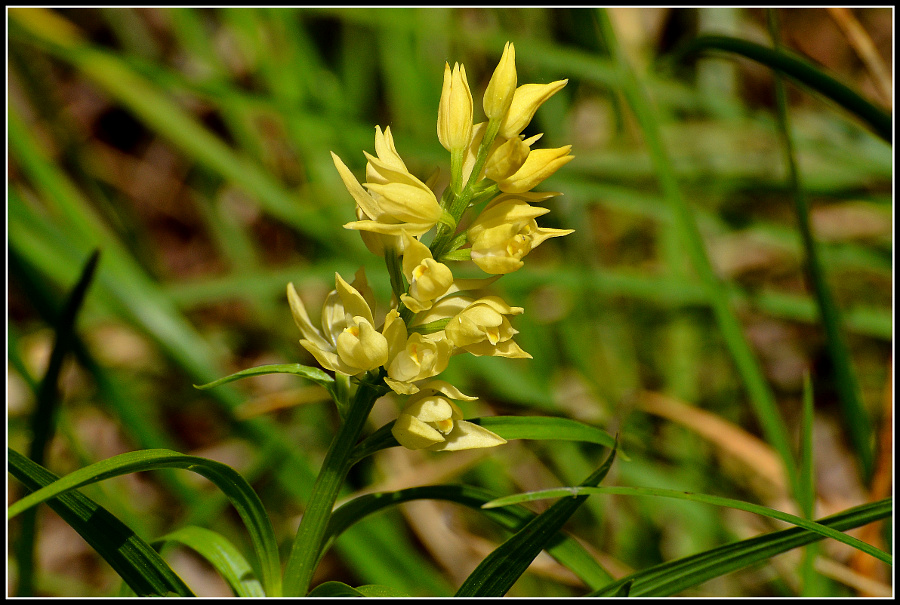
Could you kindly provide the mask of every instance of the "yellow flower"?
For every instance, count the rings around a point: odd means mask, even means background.
[[[522,141],[521,135],[517,135],[510,139],[504,141],[491,151],[485,166],[484,176],[499,183],[516,173],[525,163],[530,153],[530,146],[540,139],[543,134],[539,134]]]
[[[434,301],[446,293],[453,283],[453,276],[451,271],[445,264],[435,261],[429,248],[404,232],[403,239],[403,251],[402,270],[409,284],[408,294],[401,295],[401,300],[409,309],[415,313],[430,309]]]
[[[386,338],[373,327],[373,318],[370,306],[372,294],[367,284],[364,271],[359,269],[351,286],[336,273],[336,288],[326,298],[322,312],[322,330],[315,328],[311,322],[302,301],[291,283],[287,285],[287,293],[293,317],[304,338],[299,343],[312,354],[324,368],[344,374],[354,376],[384,365],[388,360],[388,343]]]
[[[385,379],[386,384],[394,391],[401,394],[410,394],[418,392],[419,387],[412,383],[437,375],[447,367],[453,346],[444,338],[443,332],[426,335],[415,333],[409,336],[405,325],[396,310],[392,310],[386,319],[383,332],[388,344],[388,360],[385,366],[388,375]]]
[[[516,172],[497,182],[500,190],[507,193],[523,193],[529,191],[554,173],[561,167],[572,160],[574,156],[570,155],[571,145],[556,149],[542,149],[532,150],[525,161]]]
[[[498,197],[495,201],[488,205],[468,230],[468,238],[471,243],[471,260],[484,271],[491,274],[505,274],[515,271],[523,266],[522,258],[548,238],[563,236],[573,232],[573,230],[540,228],[534,219],[550,211],[545,208],[531,206],[521,199],[507,195]]]
[[[438,137],[443,147],[449,151],[465,149],[469,145],[472,132],[473,108],[473,101],[467,80],[464,66],[456,63],[452,71],[446,62],[442,93],[439,106],[437,128]]]
[[[467,396],[451,385],[443,381],[436,380],[427,383],[419,393],[411,398],[395,422],[391,432],[399,443],[409,449],[425,449],[431,451],[452,451],[496,446],[506,443],[504,439],[490,431],[470,422],[463,420],[462,412],[452,400],[472,400],[476,398]]]
[[[496,356],[512,358],[532,358],[529,354],[522,350],[512,339],[517,332],[511,325],[505,316],[523,313],[523,308],[510,306],[497,296],[487,296],[472,302],[450,319],[444,330],[446,338],[456,347],[478,356]]]
[[[375,145],[377,157],[365,154],[368,160],[367,171],[367,181],[364,188],[338,156],[332,152],[333,161],[347,189],[358,205],[357,217],[364,216],[360,220],[346,224],[345,228],[372,232],[399,237],[404,230],[413,235],[422,235],[436,224],[442,213],[442,209],[431,189],[408,171],[396,150],[388,127],[383,134],[377,125]]]
[[[520,86],[516,89],[510,106],[504,118],[498,134],[507,140],[521,133],[530,122],[539,107],[548,99],[566,85],[568,80],[561,80],[547,84],[527,84]]]
[[[515,65],[515,50],[512,42],[507,42],[499,63],[488,85],[483,98],[483,106],[485,114],[489,120],[502,119],[506,114],[512,102],[517,83],[517,75]]]

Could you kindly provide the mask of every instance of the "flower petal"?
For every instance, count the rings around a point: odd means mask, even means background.
[[[505,444],[506,440],[492,432],[476,424],[462,420],[457,420],[452,431],[441,441],[426,447],[429,451],[455,451],[469,449],[490,447]]]

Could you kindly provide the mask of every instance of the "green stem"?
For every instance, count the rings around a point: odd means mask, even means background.
[[[365,382],[360,385],[352,401],[346,418],[333,439],[313,488],[311,496],[297,532],[284,573],[284,596],[303,596],[308,593],[313,574],[319,561],[326,528],[332,513],[333,508],[344,481],[352,465],[351,453],[361,433],[373,405],[382,392],[376,385],[381,379],[381,373],[373,383]]]
[[[442,200],[457,225],[475,195],[483,193],[483,191],[477,190],[478,178],[488,158],[489,151],[499,131],[500,125],[500,120],[490,120],[477,152],[475,163],[465,186],[457,195],[455,189],[446,201]],[[443,222],[438,225],[438,229],[435,238],[430,247],[434,258],[439,258],[445,253],[450,239],[454,234],[453,230]]]

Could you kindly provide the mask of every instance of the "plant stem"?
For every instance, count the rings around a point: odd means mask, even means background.
[[[382,379],[379,374],[375,383],[363,382],[358,388],[351,403],[346,417],[332,441],[312,490],[311,496],[297,532],[284,573],[284,596],[303,596],[308,593],[313,574],[319,561],[325,531],[335,503],[348,472],[352,465],[351,453],[361,433],[375,400],[384,392],[375,385]]]

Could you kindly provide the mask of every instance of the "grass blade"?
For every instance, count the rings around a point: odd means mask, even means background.
[[[864,122],[881,138],[890,145],[893,135],[892,115],[867,100],[851,89],[805,59],[785,49],[776,50],[745,40],[725,36],[712,35],[698,37],[692,40],[677,53],[679,58],[707,50],[721,51],[736,54],[760,63],[784,74],[830,99]]]
[[[235,548],[233,544],[220,534],[205,528],[194,526],[187,526],[170,533],[154,541],[153,545],[158,548],[169,542],[176,542],[193,549],[216,569],[229,585],[236,596],[241,597],[266,597],[265,593],[252,568],[240,552]]]
[[[587,498],[587,495],[561,500],[533,519],[513,536],[487,556],[466,579],[457,591],[456,596],[468,597],[475,596],[499,597],[505,594],[571,516]],[[614,447],[603,464],[583,482],[584,486],[596,485],[606,476],[615,458],[616,451]]]
[[[822,539],[821,534],[797,527],[733,543],[695,555],[659,565],[634,573],[592,593],[588,596],[614,596],[626,583],[631,583],[630,596],[669,596],[698,585],[709,580],[758,563],[777,555]],[[891,497],[880,501],[855,507],[818,521],[822,525],[841,532],[856,528],[892,516],[893,504]]]
[[[858,383],[843,332],[841,316],[833,296],[813,237],[807,200],[801,183],[788,112],[786,90],[777,70],[775,75],[775,85],[778,126],[784,152],[790,187],[794,200],[795,211],[805,255],[805,266],[807,278],[813,289],[826,336],[826,345],[834,375],[834,380],[850,441],[856,453],[859,466],[866,481],[871,478],[874,462],[874,434],[871,420],[860,399]],[[769,24],[778,54],[785,52],[779,45],[776,21]],[[775,11],[769,8],[769,16],[774,19]]]
[[[241,475],[225,464],[194,456],[190,456],[167,450],[143,450],[118,455],[77,470],[21,499],[8,508],[8,517],[12,518],[30,507],[73,489],[113,477],[135,472],[169,468],[181,468],[197,473],[213,482],[228,497],[247,527],[259,560],[262,579],[268,596],[281,596],[281,577],[277,543],[271,523],[257,495]]]
[[[243,378],[276,373],[286,373],[303,377],[324,387],[332,394],[334,387],[334,378],[319,368],[311,367],[298,364],[270,364],[246,369],[203,385],[194,385],[196,389],[204,390],[213,388]]]
[[[60,495],[48,501],[48,505],[91,545],[111,566],[134,592],[141,596],[164,596],[172,593],[182,596],[194,596],[192,592],[151,546],[144,541],[112,514],[79,492]],[[10,448],[8,452],[9,471],[30,490],[38,490],[58,480],[57,476]]]
[[[59,376],[65,356],[72,349],[76,318],[81,308],[90,285],[99,259],[99,251],[94,251],[86,262],[79,279],[67,298],[55,327],[55,339],[45,374],[37,387],[35,408],[31,420],[32,440],[29,449],[29,458],[38,465],[43,465],[47,446],[55,429],[56,412],[59,402]],[[21,531],[15,549],[19,572],[16,594],[20,596],[32,596],[33,590],[34,543],[36,527],[36,511],[29,511],[28,515],[23,518]]]
[[[580,487],[557,488],[514,495],[498,499],[485,504],[485,508],[490,508],[549,498],[570,497],[592,494],[600,494],[665,497],[699,502],[742,510],[793,524],[852,546],[888,564],[893,564],[891,555],[853,537],[794,515],[759,505],[723,497],[655,488],[633,487]]]

